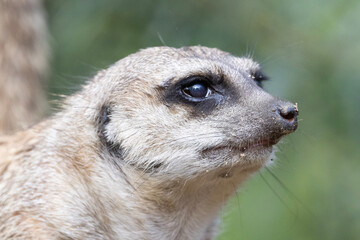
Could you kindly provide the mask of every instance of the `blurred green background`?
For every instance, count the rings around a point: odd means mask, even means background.
[[[117,60],[142,48],[165,44],[169,46],[201,45],[220,48],[235,55],[250,55],[262,65],[265,73],[272,78],[265,85],[265,89],[275,95],[298,103],[300,111],[299,129],[296,133],[286,138],[277,155],[278,159],[271,171],[287,186],[288,191],[265,169],[250,179],[224,210],[219,239],[360,239],[360,107],[360,1],[328,0],[279,0],[263,1],[259,0],[245,1],[218,0],[138,1],[133,0],[81,1],[46,1],[53,54],[51,80],[49,84],[49,99],[55,99],[54,94],[70,94],[100,69],[105,68]]]

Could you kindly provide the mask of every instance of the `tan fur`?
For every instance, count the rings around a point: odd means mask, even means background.
[[[268,139],[276,132],[279,137],[294,130],[284,130],[272,108],[285,103],[273,97],[258,87],[250,77],[252,72],[259,69],[258,64],[247,58],[238,58],[219,50],[202,47],[178,48],[158,47],[140,51],[121,60],[106,70],[102,71],[78,93],[66,99],[64,109],[48,120],[28,130],[0,140],[0,239],[211,239],[215,238],[219,212],[223,205],[247,177],[266,163],[272,151],[272,146],[255,147],[242,151],[229,145],[247,146],[260,139]],[[222,76],[233,86],[227,90],[236,92],[235,96],[225,98],[212,112],[194,112],[190,105],[167,101],[164,96],[172,85],[193,75],[209,74]],[[110,108],[108,123],[102,123],[104,105]],[[118,147],[122,154],[116,155],[110,151]]]
[[[44,14],[39,0],[0,0],[0,134],[9,134],[19,130],[27,128],[37,122],[44,112],[45,106],[45,97],[42,89],[41,82],[47,69],[47,38],[46,25],[44,19]]]

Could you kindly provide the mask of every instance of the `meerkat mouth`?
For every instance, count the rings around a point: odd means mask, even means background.
[[[236,147],[234,148],[239,149],[240,152],[246,152],[244,151],[260,148],[267,148],[271,147],[276,144],[280,141],[280,138],[276,138],[278,139],[262,139],[248,142],[247,144],[241,145],[240,147]]]
[[[252,151],[259,151],[263,150],[270,149],[276,144],[280,141],[281,138],[277,138],[271,139],[268,138],[264,139],[249,141],[240,145],[233,142],[223,145],[211,147],[207,148],[203,150],[203,154],[207,154],[213,152],[227,151],[235,153],[239,153],[241,155],[247,152]]]

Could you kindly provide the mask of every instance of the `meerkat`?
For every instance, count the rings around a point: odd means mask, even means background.
[[[28,130],[0,139],[0,239],[193,239],[206,240],[215,238],[221,209],[236,190],[251,174],[270,162],[273,146],[284,136],[296,130],[298,110],[295,105],[272,96],[262,89],[262,81],[266,79],[257,63],[248,58],[237,57],[217,49],[196,46],[183,48],[157,47],[145,49],[124,58],[108,68],[101,71],[79,91],[65,100],[63,110]]]
[[[0,134],[10,134],[16,131],[25,129],[37,122],[44,114],[46,107],[45,96],[42,85],[47,72],[48,64],[47,30],[44,12],[39,0],[0,0]]]

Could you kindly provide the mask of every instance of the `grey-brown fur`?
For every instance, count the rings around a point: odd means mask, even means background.
[[[0,0],[0,134],[9,134],[21,129],[25,129],[37,122],[44,112],[46,104],[41,82],[47,70],[47,31],[44,13],[39,0]]]
[[[179,49],[164,47],[144,49],[121,60],[105,70],[101,71],[77,93],[67,98],[62,111],[31,129],[0,140],[0,239],[211,239],[215,238],[219,212],[227,200],[247,177],[268,162],[274,144],[284,135],[295,130],[297,110],[293,105],[273,97],[257,86],[252,77],[259,69],[258,64],[247,58],[238,58],[219,50],[203,47],[191,47]],[[194,76],[223,78],[222,86],[214,86],[214,90],[221,92],[220,96],[210,95],[201,100],[216,99],[207,103],[189,104],[189,96],[184,95],[183,88],[176,85]]]

